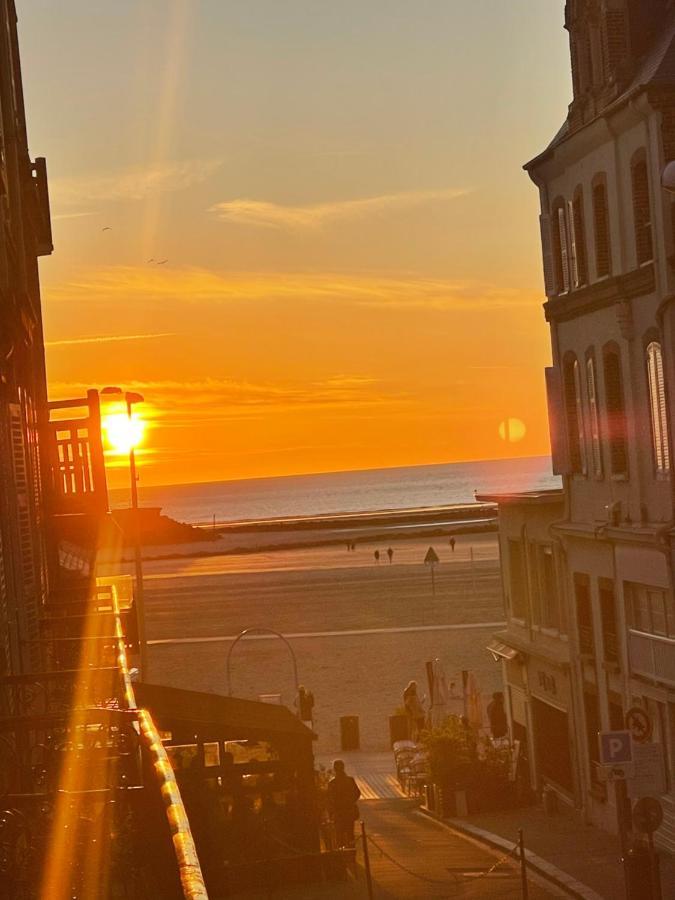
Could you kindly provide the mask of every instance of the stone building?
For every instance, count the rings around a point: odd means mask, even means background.
[[[508,628],[491,647],[503,659],[513,730],[523,729],[533,788],[550,784],[563,799],[584,809],[589,821],[617,831],[623,795],[606,782],[599,760],[597,732],[622,727],[626,710],[635,704],[647,710],[664,753],[664,824],[658,835],[661,844],[675,848],[675,604],[673,600],[674,503],[672,469],[675,372],[675,204],[662,185],[663,168],[675,157],[675,4],[670,0],[567,0],[565,25],[570,35],[573,96],[564,124],[547,148],[524,167],[539,190],[546,298],[544,312],[550,327],[553,365],[546,372],[554,472],[563,476],[560,494],[498,497]]]

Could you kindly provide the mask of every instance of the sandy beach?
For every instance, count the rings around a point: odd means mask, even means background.
[[[434,540],[417,536],[397,540],[391,564],[386,555],[387,543],[363,540],[353,552],[341,545],[145,561],[147,635],[149,640],[150,682],[220,693],[228,692],[227,657],[235,636],[247,627],[271,628],[286,635],[296,656],[299,681],[314,691],[317,751],[328,753],[340,750],[340,717],[358,715],[362,750],[382,750],[388,748],[388,719],[401,704],[402,689],[414,677],[426,694],[425,661],[438,657],[444,662],[449,682],[461,683],[461,669],[474,671],[485,698],[500,686],[500,670],[485,648],[492,632],[499,629],[503,618],[496,537],[492,534],[459,536],[453,553],[446,537]],[[230,658],[230,675],[233,694],[247,698],[279,693],[284,704],[293,706],[295,691],[291,653],[280,639],[262,636],[239,641]],[[429,546],[433,546],[441,561],[435,566],[433,594],[430,571],[423,562]],[[375,549],[381,551],[379,564],[374,557]]]

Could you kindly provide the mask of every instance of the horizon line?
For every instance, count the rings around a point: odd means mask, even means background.
[[[277,475],[248,476],[200,481],[173,482],[141,485],[141,489],[157,489],[187,486],[237,483],[247,481],[259,481],[276,480],[288,478],[317,477],[333,475],[391,471],[406,469],[439,467],[451,465],[460,465],[472,463],[514,462],[526,460],[545,459],[551,459],[550,453],[516,457],[474,458],[432,463],[421,463],[404,465],[367,467],[361,468],[289,473]],[[109,487],[109,493],[121,493],[128,492],[129,487]]]

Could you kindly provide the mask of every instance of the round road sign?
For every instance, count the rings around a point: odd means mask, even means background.
[[[625,718],[627,731],[630,731],[632,739],[638,743],[646,743],[651,739],[652,733],[652,723],[650,718],[646,711],[639,707],[632,707],[627,712]]]
[[[651,834],[659,828],[663,819],[663,810],[660,802],[656,799],[650,797],[646,797],[639,800],[633,809],[632,816],[634,828],[642,833]]]

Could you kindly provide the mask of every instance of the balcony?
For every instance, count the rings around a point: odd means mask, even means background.
[[[675,641],[667,638],[629,630],[628,635],[628,644],[630,668],[632,674],[675,687]]]
[[[0,898],[27,900],[48,895],[53,898],[124,896],[133,900],[150,897],[203,900],[207,895],[187,817],[164,746],[148,712],[137,707],[127,662],[127,645],[117,583],[99,584],[91,596],[74,600],[53,599],[41,624],[45,658],[52,664],[43,672],[9,674],[0,679],[0,785],[2,796],[0,811]]]

